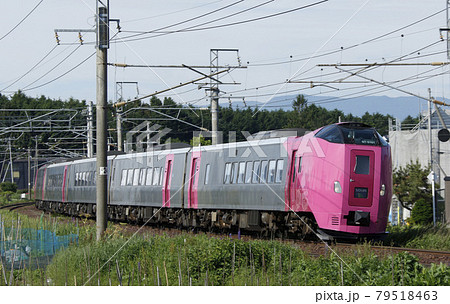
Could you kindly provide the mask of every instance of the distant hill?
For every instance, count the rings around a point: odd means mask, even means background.
[[[360,117],[366,112],[372,114],[377,112],[385,115],[389,114],[396,118],[402,120],[408,116],[417,117],[419,112],[427,110],[427,102],[418,98],[409,96],[403,97],[373,96],[360,97],[352,99],[347,99],[329,96],[305,96],[309,103],[313,103],[329,110],[337,109],[342,111],[346,114],[352,114]],[[245,105],[249,106],[262,108],[269,110],[275,110],[279,109],[288,110],[292,110],[291,103],[296,98],[296,94],[291,96],[283,96],[274,98],[263,107],[263,102],[247,101]],[[245,106],[242,101],[237,102],[233,101],[232,108],[244,108]],[[221,106],[228,106],[228,103],[221,103]]]

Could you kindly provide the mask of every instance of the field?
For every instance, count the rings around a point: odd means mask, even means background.
[[[321,286],[378,285],[450,285],[450,268],[442,264],[426,267],[420,264],[415,256],[405,252],[393,255],[378,257],[370,250],[370,244],[359,245],[352,253],[336,254],[331,251],[325,256],[312,256],[296,246],[275,240],[269,241],[262,240],[248,241],[226,238],[212,238],[205,235],[197,235],[188,233],[172,236],[145,233],[132,236],[123,225],[109,223],[105,241],[95,242],[95,227],[80,219],[76,220],[46,215],[35,219],[12,212],[1,211],[0,215],[3,225],[11,224],[16,227],[28,227],[49,230],[60,236],[74,233],[78,234],[78,241],[57,253],[46,267],[32,269],[24,268],[11,271],[3,264],[0,270],[0,285],[53,285],[64,286],[85,285],[176,286],[180,285],[237,286],[261,285],[280,286],[291,285],[300,286],[317,285]],[[391,230],[390,240],[403,239],[405,244],[414,244],[420,247],[431,243],[448,247],[448,230],[440,229],[446,239],[440,236],[432,228],[396,228]],[[407,239],[404,235],[415,235]]]

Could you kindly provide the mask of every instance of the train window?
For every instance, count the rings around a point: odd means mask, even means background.
[[[276,183],[280,183],[282,181],[283,173],[284,160],[280,159],[278,160],[277,161],[276,170],[276,174],[275,181]]]
[[[327,126],[321,129],[316,135],[316,137],[321,138],[332,143],[344,143],[344,140],[341,132],[337,126],[333,125],[331,126]]]
[[[207,164],[206,166],[205,173],[205,177],[204,184],[208,184],[209,180],[210,164]]]
[[[154,169],[153,178],[153,184],[154,186],[158,185],[159,181],[160,169],[159,167],[155,167]]]
[[[139,172],[140,172],[139,175],[139,180],[138,184],[140,185],[144,185],[145,183],[145,179],[146,169],[142,168],[141,168]]]
[[[244,183],[245,173],[246,165],[245,167],[245,162],[240,162],[239,165],[239,169],[237,183],[240,183],[238,184]]]
[[[252,178],[252,183],[258,183],[260,182],[259,173],[260,165],[260,161],[256,161],[253,163]]]
[[[144,184],[148,185],[152,185],[153,172],[153,168],[147,168],[147,170],[146,183]]]
[[[357,174],[362,174],[366,175],[370,174],[370,158],[369,156],[361,155],[356,155],[356,162],[354,172]]]
[[[160,174],[159,185],[162,185],[163,181],[164,172],[164,168],[161,168],[160,170]]]
[[[341,128],[344,138],[344,140],[346,144],[369,145],[380,145],[378,136],[374,130],[375,129],[367,128],[347,128],[342,126]]]
[[[228,184],[230,183],[231,171],[231,163],[227,163],[225,164],[224,179],[224,184]]]
[[[89,171],[87,172],[86,173],[86,186],[90,186],[91,184],[90,178],[91,172]]]
[[[252,175],[252,161],[251,163],[250,161],[246,163],[245,179],[245,183],[251,183]]]
[[[302,168],[302,157],[299,157],[298,172],[299,174],[301,172]]]
[[[265,183],[267,182],[268,164],[268,162],[269,161],[265,160],[261,162],[261,167],[260,182]]]
[[[269,183],[273,183],[275,182],[276,168],[276,161],[274,160],[270,160],[269,162],[268,173],[268,177],[267,182]]]
[[[137,169],[134,169],[133,181],[133,185],[136,186],[139,184],[139,178],[140,174],[139,176],[140,169],[139,168],[135,168]]]
[[[235,162],[232,167],[231,174],[231,183],[235,184],[237,182],[238,168],[238,164],[239,163]]]
[[[82,186],[86,186],[86,172],[82,172]]]
[[[127,178],[127,186],[131,186],[133,183],[133,169],[128,169]]]
[[[77,171],[75,174],[75,186],[78,186],[79,180],[79,174]]]
[[[120,185],[122,186],[126,186],[127,176],[127,170],[125,169],[123,169],[121,175],[121,181]]]

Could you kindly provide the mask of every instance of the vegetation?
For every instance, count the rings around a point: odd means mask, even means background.
[[[430,168],[422,168],[418,161],[414,162],[411,161],[408,165],[394,170],[393,175],[393,192],[404,207],[410,210],[412,210],[414,204],[421,199],[427,201],[431,201],[431,184],[428,183],[427,177],[430,172]]]
[[[425,225],[429,224],[433,222],[433,212],[432,201],[429,200],[427,201],[421,197],[414,205],[411,212],[411,220],[413,224],[421,225]]]
[[[431,225],[413,225],[411,226],[389,226],[387,230],[389,233],[384,242],[385,245],[392,245],[401,247],[437,250],[450,251],[450,229],[443,225],[438,225],[436,228]]]
[[[8,191],[14,193],[16,193],[17,189],[17,185],[15,183],[9,182],[3,182],[1,183],[0,184],[0,190],[4,192]]]
[[[35,220],[20,216],[21,227],[42,227],[48,230],[55,230],[57,236],[75,232],[79,233],[79,242],[57,253],[46,268],[11,270],[4,268],[0,269],[0,285],[107,285],[145,285],[149,286],[184,285],[211,285],[218,286],[269,285],[273,286],[288,285],[311,286],[341,285],[448,285],[450,281],[450,268],[442,264],[424,268],[415,256],[405,253],[380,258],[371,253],[370,245],[365,244],[348,254],[337,255],[333,252],[321,257],[311,257],[299,248],[276,241],[246,241],[227,238],[211,238],[204,235],[185,234],[172,237],[156,235],[138,235],[130,238],[120,225],[110,224],[107,230],[106,239],[100,242],[95,242],[95,227],[91,225],[83,225],[82,221],[67,222],[58,217],[45,216]],[[17,217],[16,213],[0,212],[3,223],[9,223]]]

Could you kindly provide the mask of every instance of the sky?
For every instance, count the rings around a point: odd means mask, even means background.
[[[400,0],[201,0],[194,1],[170,0],[109,0],[111,19],[120,19],[121,32],[116,31],[116,21],[110,24],[111,43],[108,52],[108,62],[145,66],[132,68],[108,67],[108,100],[115,102],[121,95],[125,100],[144,96],[202,77],[199,73],[186,68],[155,68],[149,66],[162,65],[209,66],[211,49],[237,49],[238,51],[219,51],[219,65],[243,66],[220,75],[220,104],[257,101],[269,108],[292,102],[282,97],[300,94],[323,97],[326,102],[333,102],[329,97],[351,98],[382,95],[393,97],[414,94],[426,97],[430,87],[435,98],[449,97],[449,66],[422,65],[426,63],[447,61],[447,43],[440,39],[440,29],[446,26],[446,1]],[[95,101],[95,33],[82,32],[83,46],[76,32],[59,32],[59,46],[54,35],[54,29],[92,29],[95,25],[95,0],[17,0],[0,2],[2,17],[0,31],[0,90],[2,95],[10,95],[19,90],[32,97],[45,96],[50,98],[66,100],[70,98]],[[208,80],[203,80],[157,95],[161,98],[170,97],[179,103],[205,106],[209,104]],[[320,67],[319,64],[358,64],[363,63],[408,63],[408,66],[380,66],[365,68],[360,66]],[[124,84],[119,96],[117,82],[137,82],[137,84]],[[200,73],[208,74],[210,69],[198,69]],[[400,88],[407,92],[400,92],[392,87]]]

